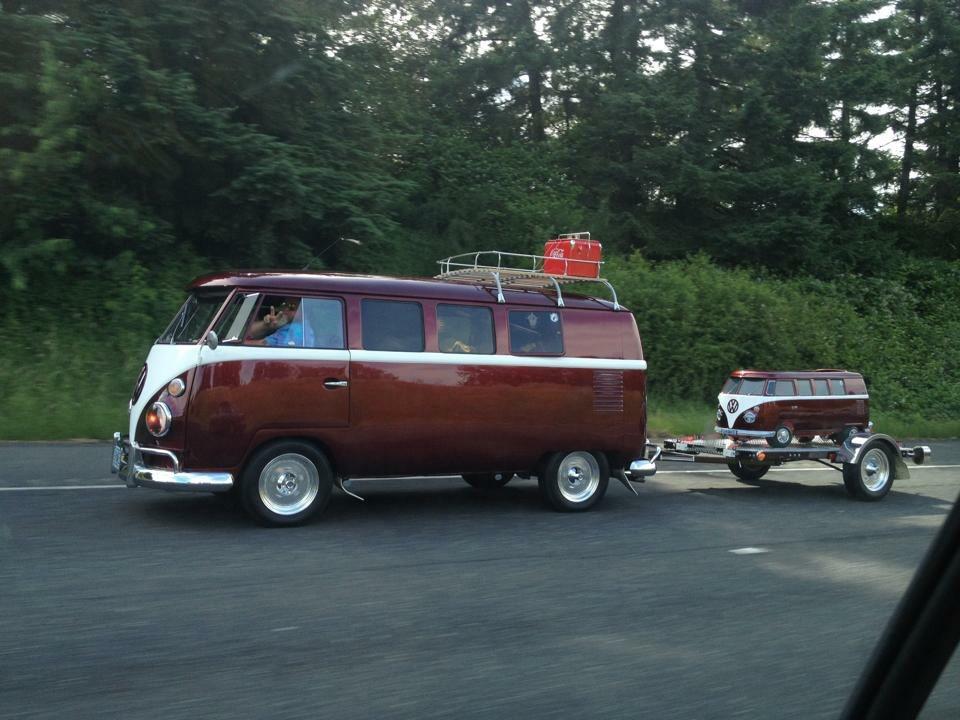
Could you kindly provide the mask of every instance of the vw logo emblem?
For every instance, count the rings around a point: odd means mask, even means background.
[[[727,405],[727,409],[729,413],[736,413],[739,407],[739,402],[735,399],[731,399]]]

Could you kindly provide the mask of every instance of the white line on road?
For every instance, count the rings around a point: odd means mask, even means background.
[[[125,484],[112,484],[110,485],[72,485],[50,486],[27,486],[5,487],[0,487],[0,492],[27,491],[62,490],[96,490],[107,489],[126,488]]]
[[[766,548],[754,547],[746,547],[730,550],[729,552],[733,554],[741,555],[760,554],[767,553],[770,551]]]

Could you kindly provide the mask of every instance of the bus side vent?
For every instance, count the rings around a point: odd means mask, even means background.
[[[594,392],[593,407],[594,412],[623,412],[624,401],[623,382],[623,371],[603,371],[595,370],[594,375],[593,388]]]

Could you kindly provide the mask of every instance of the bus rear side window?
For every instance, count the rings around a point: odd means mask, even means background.
[[[523,355],[559,355],[563,353],[563,344],[562,329],[559,312],[554,311],[509,311],[509,326],[510,348],[511,353]]]
[[[829,379],[830,389],[830,394],[835,395],[841,395],[845,394],[843,380],[839,379]]]

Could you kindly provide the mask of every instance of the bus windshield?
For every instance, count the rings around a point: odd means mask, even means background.
[[[170,324],[157,340],[157,344],[192,344],[198,341],[225,300],[228,293],[222,291],[214,293],[194,293],[190,295],[175,316]]]

